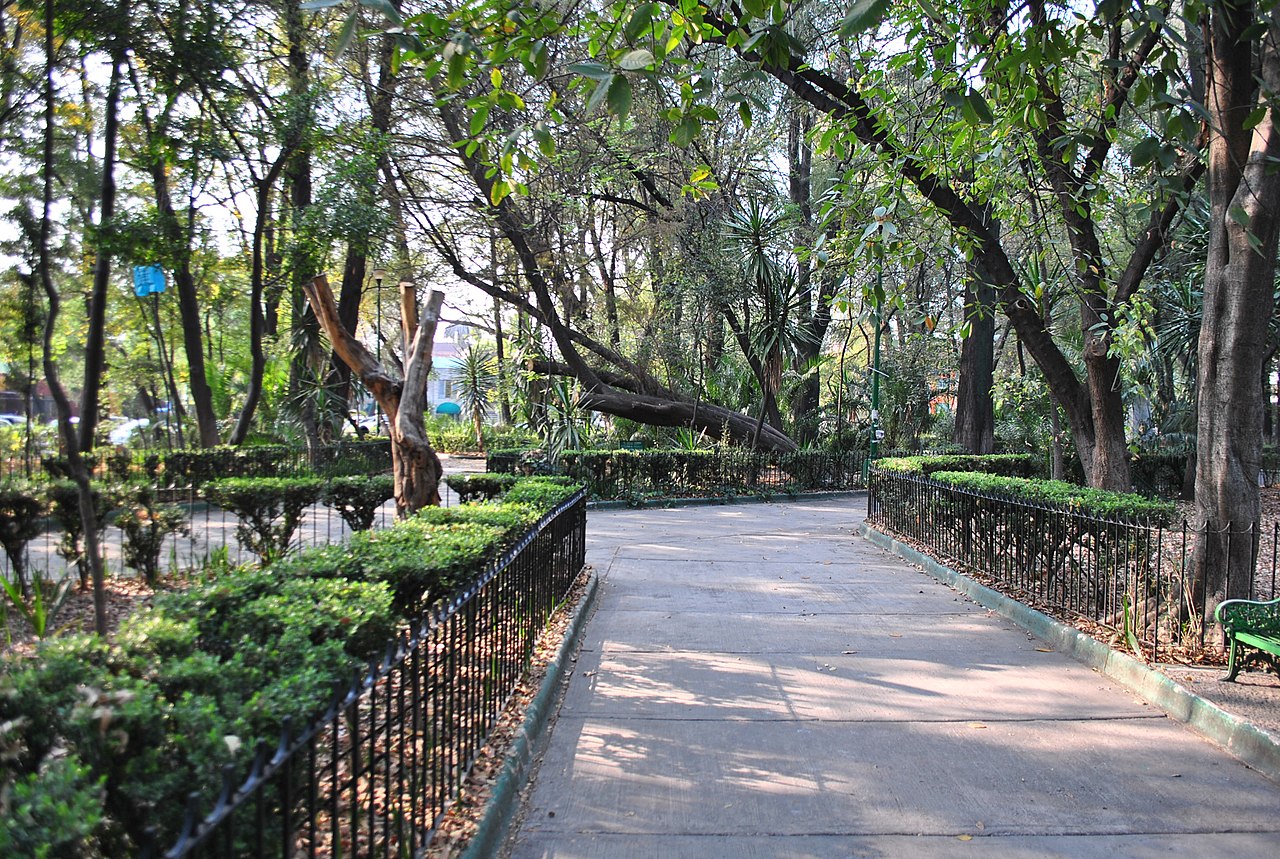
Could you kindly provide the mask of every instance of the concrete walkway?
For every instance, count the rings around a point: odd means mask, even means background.
[[[586,627],[581,654],[505,852],[508,857],[645,857],[811,857],[1280,856],[1280,787],[1159,712],[1004,620],[853,535],[866,501],[836,499],[793,503],[590,513],[588,559],[601,577],[597,611]]]

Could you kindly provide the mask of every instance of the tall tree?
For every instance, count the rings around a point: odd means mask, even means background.
[[[1198,413],[1195,503],[1197,526],[1203,530],[1194,553],[1195,594],[1204,604],[1207,625],[1219,600],[1249,595],[1257,537],[1247,531],[1258,521],[1263,417],[1262,376],[1269,351],[1268,328],[1274,301],[1277,239],[1280,234],[1280,172],[1273,167],[1280,159],[1280,132],[1272,103],[1280,92],[1280,7],[1235,1],[1208,4],[1207,99],[1210,132],[1208,188],[1211,208],[1210,233],[1198,354]]]

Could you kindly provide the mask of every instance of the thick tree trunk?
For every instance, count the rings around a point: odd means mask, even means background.
[[[1255,104],[1267,104],[1280,87],[1280,10],[1271,10],[1263,20],[1267,27],[1261,43],[1261,93],[1254,84],[1253,51],[1241,49],[1249,42],[1241,36],[1258,18],[1252,2],[1230,6],[1216,4],[1211,7],[1207,97],[1211,131],[1209,155],[1210,234],[1199,350],[1196,499],[1196,526],[1203,530],[1193,556],[1193,611],[1202,609],[1207,630],[1218,601],[1247,596],[1251,591],[1256,534],[1249,534],[1259,518],[1258,476],[1261,466],[1262,399],[1258,383],[1267,351],[1267,329],[1272,310],[1280,199],[1280,175],[1272,167],[1280,157],[1280,135],[1271,109],[1250,131],[1243,124]]]
[[[991,285],[991,277],[976,256],[966,267],[964,317],[969,333],[962,339],[954,432],[953,438],[956,444],[973,454],[990,454],[994,449],[994,407],[992,395],[995,353],[995,289]],[[993,235],[999,235],[999,223],[991,223]]]
[[[424,415],[426,380],[431,370],[431,352],[444,294],[433,290],[406,352],[404,380],[400,382],[389,376],[374,356],[340,323],[332,292],[325,276],[320,276],[303,286],[318,323],[329,337],[334,350],[361,380],[388,417],[393,460],[394,491],[398,518],[404,518],[427,506],[439,505],[440,499],[438,488],[442,468],[425,431]],[[413,290],[404,290],[406,306],[402,308],[402,318],[411,319],[416,315],[416,307],[407,306],[413,299]]]

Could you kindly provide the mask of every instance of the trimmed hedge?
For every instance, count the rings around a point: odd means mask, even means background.
[[[1038,476],[1040,464],[1038,458],[1029,454],[997,454],[985,455],[947,454],[945,455],[890,457],[875,460],[875,467],[880,470],[925,476],[931,476],[939,472],[979,472],[1012,477],[1033,478]]]
[[[1139,521],[1167,524],[1175,516],[1176,508],[1172,503],[1151,499],[1132,493],[1121,493],[1079,486],[1061,481],[1035,480],[974,472],[939,471],[929,475],[936,481],[965,490],[1061,508],[1068,511],[1105,519]]]
[[[566,500],[578,490],[579,486],[566,477],[529,477],[517,481],[506,493],[503,500],[512,504],[525,504],[549,510]]]
[[[253,552],[265,563],[284,556],[306,508],[320,501],[326,483],[319,478],[302,477],[298,478],[229,478],[210,482],[203,488],[204,495],[213,504],[235,514],[239,520],[236,529],[237,540],[245,549]]]
[[[49,855],[134,855],[149,827],[155,826],[161,844],[173,838],[182,822],[187,794],[195,789],[210,795],[225,764],[242,771],[259,741],[275,742],[285,716],[302,722],[318,713],[361,666],[382,652],[406,620],[478,575],[496,554],[576,487],[538,480],[523,495],[544,503],[473,504],[425,514],[381,532],[357,533],[349,545],[314,548],[259,570],[221,566],[186,591],[157,596],[152,606],[127,620],[112,645],[85,634],[49,641],[34,658],[6,660],[0,667],[0,747],[0,855],[30,855],[34,845],[47,845]]]
[[[329,506],[335,509],[352,531],[365,531],[372,528],[377,512],[386,501],[394,496],[394,480],[389,474],[368,476],[350,476],[334,478],[327,484],[322,493],[322,500]]]
[[[585,484],[593,498],[641,500],[645,497],[763,495],[861,488],[865,451],[834,452],[811,450],[777,453],[721,448],[706,450],[665,449],[571,450],[561,454],[564,474]],[[492,472],[513,473],[535,473],[551,469],[540,450],[494,450],[489,453],[487,468]]]
[[[516,479],[515,475],[486,472],[447,475],[443,480],[459,497],[460,502],[465,503],[470,501],[491,500],[501,495],[511,488]]]

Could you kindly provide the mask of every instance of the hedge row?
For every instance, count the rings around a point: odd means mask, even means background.
[[[874,465],[878,470],[925,476],[931,476],[938,472],[979,472],[1014,477],[1032,478],[1038,476],[1040,464],[1038,458],[1030,454],[948,455],[890,457],[877,460]]]
[[[1121,493],[1085,487],[1061,481],[1029,478],[1025,474],[1034,472],[1036,463],[1032,456],[1019,454],[980,456],[948,455],[944,456],[888,458],[876,461],[876,471],[881,473],[926,477],[945,485],[995,498],[1009,498],[1104,519],[1168,523],[1177,511],[1172,503],[1150,499],[1133,493]],[[883,482],[873,481],[873,490],[882,495],[893,491]]]
[[[931,474],[933,479],[945,484],[970,491],[1016,499],[1032,503],[1052,506],[1103,519],[1141,520],[1166,524],[1173,519],[1176,509],[1174,504],[1131,493],[1121,493],[1075,485],[1061,481],[1035,480],[972,472],[941,471]]]
[[[133,855],[150,827],[155,827],[161,844],[172,839],[181,823],[186,795],[196,788],[210,795],[223,765],[242,772],[258,740],[274,741],[286,716],[302,721],[321,711],[358,668],[380,653],[406,621],[478,574],[495,554],[514,541],[551,506],[571,496],[576,488],[557,481],[518,481],[503,502],[433,510],[384,531],[357,534],[348,545],[313,548],[260,569],[212,568],[190,589],[157,597],[152,607],[127,619],[111,645],[86,634],[48,641],[33,658],[6,660],[0,673],[0,821],[0,855]]]
[[[90,468],[100,478],[120,481],[143,479],[171,488],[199,487],[212,480],[233,477],[347,476],[389,471],[391,466],[390,442],[386,438],[362,441],[342,441],[312,450],[294,445],[269,445],[231,446],[164,452],[133,453],[126,450],[101,449],[88,456]],[[54,478],[69,478],[69,470],[65,460],[57,457],[44,457],[42,468]]]
[[[715,450],[572,450],[562,453],[560,471],[586,485],[592,497],[602,499],[625,498],[648,494],[669,496],[783,493],[860,488],[865,452],[859,451],[840,453],[807,450],[783,453],[759,452],[741,449]],[[495,450],[489,454],[488,467],[491,472],[540,472],[551,468],[538,451]]]

